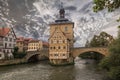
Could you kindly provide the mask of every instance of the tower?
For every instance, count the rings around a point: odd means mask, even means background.
[[[70,64],[74,62],[72,54],[73,45],[74,41],[74,34],[73,30],[74,26],[74,23],[70,21],[66,18],[65,17],[65,11],[63,7],[61,7],[61,9],[59,11],[59,17],[56,21],[55,19],[55,22],[49,24],[50,26],[50,30],[49,45],[49,55],[50,63],[55,65],[59,65]]]

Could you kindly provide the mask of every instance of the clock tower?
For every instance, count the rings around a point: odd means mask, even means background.
[[[56,21],[55,19],[55,22],[50,23],[50,30],[49,45],[49,55],[50,63],[54,65],[61,65],[74,63],[73,54],[72,56],[73,52],[72,49],[73,51],[74,37],[74,32],[73,30],[74,26],[74,22],[69,21],[66,17],[65,19],[65,12],[64,8],[60,7],[62,8],[59,10],[59,17]]]

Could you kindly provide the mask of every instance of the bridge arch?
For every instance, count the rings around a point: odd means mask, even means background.
[[[105,55],[99,52],[95,51],[88,51],[81,53],[77,56],[80,57],[83,59],[91,59],[98,60],[98,61],[102,59],[104,56],[105,58]]]
[[[26,57],[26,61],[28,62],[32,62],[40,60],[39,59],[39,55],[41,54],[35,53],[30,53],[32,54],[27,54]]]
[[[36,61],[48,59],[48,50],[43,50],[39,51],[28,51],[26,56],[24,58],[26,62],[30,62],[35,60]]]
[[[109,52],[107,48],[99,47],[97,48],[75,48],[73,52],[73,56],[74,58],[80,55],[81,54],[88,52],[96,52],[102,55],[106,56],[110,53]]]

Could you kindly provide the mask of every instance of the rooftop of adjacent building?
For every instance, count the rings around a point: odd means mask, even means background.
[[[30,43],[37,43],[41,41],[39,40],[37,40],[33,39],[28,42]]]
[[[17,37],[17,40],[15,41],[20,42],[25,41],[27,42],[34,39],[32,38],[27,38],[21,37]]]
[[[11,28],[5,27],[0,27],[0,36],[5,36],[9,33],[10,29]]]

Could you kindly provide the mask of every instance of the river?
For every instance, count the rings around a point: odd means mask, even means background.
[[[33,63],[17,65],[8,66],[0,67],[0,80],[103,80],[104,75],[103,72],[101,72],[97,71],[95,67],[96,67],[96,65],[93,60],[85,60],[78,58],[76,58],[75,61],[75,65],[66,66],[56,67],[49,65],[47,61],[41,61],[37,63]]]

